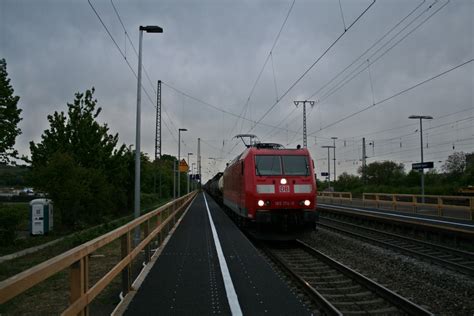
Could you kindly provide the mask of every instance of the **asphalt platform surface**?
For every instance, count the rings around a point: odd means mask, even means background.
[[[230,315],[231,311],[220,266],[203,193],[196,198],[155,264],[125,311],[125,315]],[[209,207],[223,251],[241,311],[243,315],[312,315],[305,306],[279,277],[243,234],[212,199],[208,194],[206,196]]]

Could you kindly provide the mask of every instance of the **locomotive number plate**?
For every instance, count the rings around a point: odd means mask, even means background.
[[[290,192],[290,188],[289,185],[280,185],[279,188],[279,192],[282,193],[288,193]]]

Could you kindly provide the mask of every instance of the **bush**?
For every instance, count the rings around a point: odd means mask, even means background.
[[[18,227],[22,220],[21,214],[17,212],[15,208],[7,206],[2,206],[4,207],[0,207],[0,245],[5,246],[10,244],[14,242],[16,237],[16,231]]]

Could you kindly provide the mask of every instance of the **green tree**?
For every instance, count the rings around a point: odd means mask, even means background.
[[[20,114],[22,110],[17,108],[17,104],[19,100],[19,96],[14,96],[14,90],[10,84],[6,67],[6,63],[5,59],[0,59],[0,164],[7,164],[10,162],[10,158],[17,158],[18,153],[14,148],[16,137],[21,134],[21,130],[17,126],[20,121],[21,121]]]
[[[362,184],[361,178],[355,175],[351,175],[346,172],[343,172],[338,178],[335,185],[336,189],[336,191],[351,191],[363,185]]]
[[[462,181],[463,185],[467,186],[469,185],[474,186],[474,152],[470,153],[466,153],[465,156],[466,160],[466,165],[465,170],[462,177]]]
[[[443,164],[442,169],[445,172],[453,176],[461,176],[464,171],[466,167],[466,155],[462,152],[455,152],[449,156],[448,157],[445,163]]]
[[[104,217],[116,214],[130,205],[132,188],[132,173],[130,169],[133,164],[133,156],[124,144],[117,149],[118,135],[109,134],[109,129],[106,124],[100,125],[96,120],[101,110],[93,96],[94,88],[83,93],[76,93],[74,102],[68,105],[68,113],[58,112],[48,116],[50,128],[43,133],[41,142],[37,144],[30,142],[32,174],[32,181],[35,187],[49,193],[60,213],[61,222],[68,227],[100,222]]]
[[[364,167],[360,167],[358,171],[367,182],[368,184],[375,185],[401,185],[405,176],[404,167],[403,163],[396,163],[392,161],[384,161],[382,162],[374,162]]]

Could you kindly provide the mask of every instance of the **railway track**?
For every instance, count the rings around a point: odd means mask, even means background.
[[[470,276],[474,276],[474,253],[468,252],[415,239],[362,226],[351,223],[336,220],[327,218],[320,218],[319,226],[328,229],[354,237],[404,254],[424,260],[451,270],[465,274]]]
[[[292,277],[302,287],[324,314],[331,315],[432,315],[430,312],[358,273],[334,260],[299,240],[293,243],[282,245],[276,245],[266,244],[260,247],[269,257]]]

